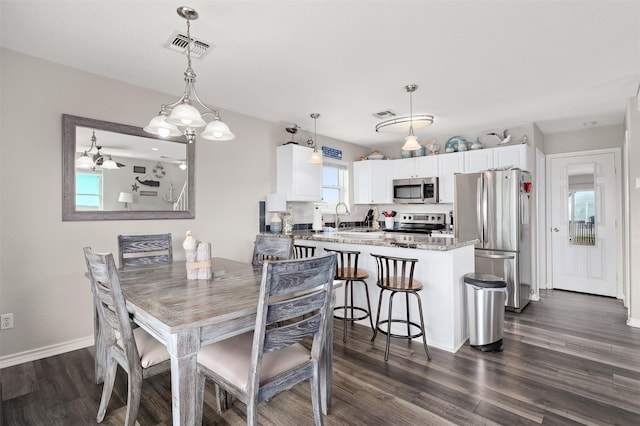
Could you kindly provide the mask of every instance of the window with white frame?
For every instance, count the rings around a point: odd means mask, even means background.
[[[347,163],[337,160],[332,160],[324,159],[323,165],[322,202],[316,203],[324,213],[335,213],[336,206],[340,201],[348,204],[349,198],[349,176]]]

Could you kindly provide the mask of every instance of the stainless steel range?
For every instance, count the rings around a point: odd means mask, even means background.
[[[437,230],[445,229],[446,225],[446,213],[399,213],[396,218],[397,226],[393,229],[384,231],[395,232],[426,234],[430,234],[432,231]]]

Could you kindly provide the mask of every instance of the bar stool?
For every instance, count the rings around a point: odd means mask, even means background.
[[[365,280],[368,278],[368,274],[365,270],[358,268],[359,251],[350,251],[324,248],[326,252],[337,253],[337,259],[335,279],[345,281],[344,291],[345,289],[344,305],[334,307],[334,312],[337,310],[343,310],[343,316],[333,314],[335,318],[343,320],[343,343],[347,341],[347,321],[352,322],[369,318],[372,329],[374,329],[372,317],[368,286]],[[366,295],[367,308],[354,306],[353,297],[353,282],[360,282],[364,287]],[[361,314],[356,317],[356,311]],[[349,301],[349,293],[350,295],[350,304]]]
[[[310,246],[298,244],[294,244],[294,258],[296,259],[300,259],[304,258],[313,257],[315,256],[315,246]]]
[[[421,300],[417,292],[422,290],[423,284],[413,278],[415,264],[419,259],[403,258],[371,254],[376,259],[378,276],[376,285],[381,289],[379,299],[376,323],[371,341],[374,342],[378,331],[386,335],[385,360],[388,361],[390,346],[390,337],[410,339],[423,336],[423,344],[427,357],[431,360],[426,338]],[[406,298],[406,319],[392,318],[393,306],[393,297],[398,293],[404,293]],[[420,324],[410,320],[409,303],[409,294],[415,295],[419,310]],[[390,291],[388,312],[387,319],[380,321],[380,315],[384,291]],[[391,329],[392,322],[406,324],[406,334],[393,333]],[[418,330],[412,334],[411,326]],[[385,324],[387,325],[386,330],[381,327]]]

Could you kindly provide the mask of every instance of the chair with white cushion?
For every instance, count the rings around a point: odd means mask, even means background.
[[[198,419],[202,418],[205,378],[211,379],[221,388],[247,405],[247,424],[258,425],[258,404],[310,378],[314,420],[316,425],[323,425],[320,397],[319,369],[327,334],[327,323],[330,313],[336,254],[328,254],[321,257],[280,261],[264,261],[255,330],[202,347],[198,355],[199,382],[197,392]],[[308,349],[299,342],[312,336],[311,349]]]
[[[118,364],[128,373],[128,393],[125,425],[135,425],[141,395],[142,379],[170,370],[169,354],[165,346],[141,328],[132,329],[113,255],[95,253],[88,247],[83,249],[98,315],[100,340],[105,348],[105,372],[102,396],[96,420],[99,424],[104,419],[113,388]]]

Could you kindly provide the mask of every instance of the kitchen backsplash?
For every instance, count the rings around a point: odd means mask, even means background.
[[[446,213],[447,223],[449,223],[449,212],[453,210],[453,204],[417,204],[413,205],[401,204],[382,204],[378,205],[354,205],[350,206],[351,215],[340,214],[340,223],[347,227],[355,227],[364,225],[364,219],[369,208],[377,207],[379,216],[376,220],[383,221],[382,211],[396,211],[398,214],[403,213]],[[293,230],[303,230],[312,229],[314,203],[308,202],[289,202],[288,206],[293,218]],[[260,232],[269,232],[269,214],[266,212],[265,201],[259,201],[259,226]],[[323,214],[324,222],[326,226],[334,226],[335,215],[330,213]]]

